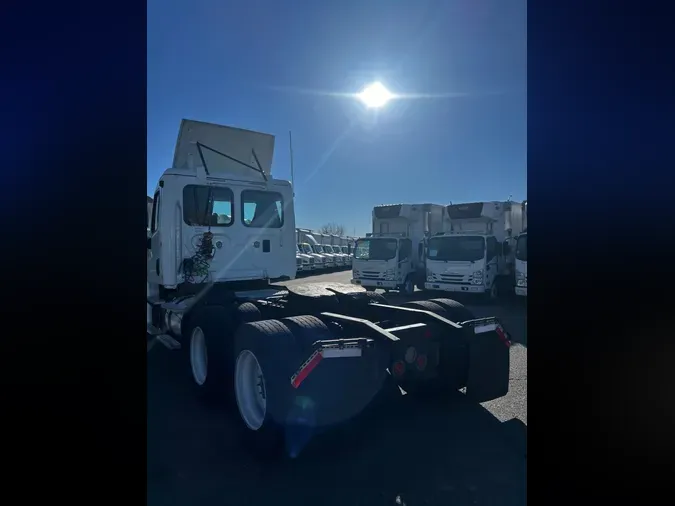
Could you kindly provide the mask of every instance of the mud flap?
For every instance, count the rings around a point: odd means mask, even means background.
[[[476,402],[485,402],[505,396],[508,392],[510,367],[510,340],[498,321],[494,318],[485,318],[466,322],[460,324],[469,331],[469,364],[466,391],[467,397]]]

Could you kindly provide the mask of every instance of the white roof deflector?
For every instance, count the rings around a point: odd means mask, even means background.
[[[273,135],[210,123],[182,119],[174,155],[173,168],[185,169],[204,165],[209,175],[231,175],[242,178],[259,180],[261,176],[261,170],[265,180],[270,177],[273,157],[275,139]]]

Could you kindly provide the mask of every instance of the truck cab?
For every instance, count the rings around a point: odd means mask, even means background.
[[[312,266],[312,270],[321,270],[326,268],[325,263],[325,256],[315,253],[309,243],[304,242],[298,244],[298,248],[302,251],[303,254],[310,258],[310,263]]]
[[[394,289],[407,293],[412,293],[416,287],[424,288],[424,239],[433,232],[442,230],[443,222],[443,206],[434,204],[396,204],[375,206],[373,210],[373,232],[356,241],[352,266],[353,274],[352,283],[366,287],[381,288],[386,291]]]
[[[428,239],[426,255],[426,280],[425,285],[426,289],[487,295],[491,298],[497,298],[504,279],[512,275],[513,267],[512,247],[515,243],[513,236],[521,231],[522,221],[516,204],[509,202],[479,202],[475,203],[451,205],[446,207],[449,230]]]
[[[371,289],[381,288],[387,291],[392,290],[399,290],[406,293],[412,293],[415,287],[414,282],[415,265],[412,256],[412,243],[411,238],[380,235],[374,235],[357,240],[354,254],[352,283]]]
[[[276,180],[270,176],[274,139],[271,135],[188,120],[182,120],[172,166],[163,172],[153,196],[147,264],[148,298],[159,297],[161,291],[177,296],[201,290],[204,284],[220,283],[267,284],[271,281],[295,278],[297,268],[294,215],[292,186],[288,181]]]

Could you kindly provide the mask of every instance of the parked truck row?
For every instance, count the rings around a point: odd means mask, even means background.
[[[325,234],[307,229],[296,228],[296,242],[297,246],[296,255],[297,272],[322,271],[351,268],[352,266],[354,238]]]
[[[479,202],[443,205],[435,204],[408,204],[382,205],[374,207],[372,218],[373,232],[356,241],[354,254],[352,283],[370,289],[397,290],[407,294],[417,289],[482,295],[495,300],[502,291],[515,289],[519,295],[526,295],[526,203],[507,202]]]
[[[505,396],[509,385],[509,336],[496,318],[475,318],[469,309],[448,298],[392,305],[380,294],[350,284],[324,283],[284,286],[283,281],[297,276],[296,251],[327,263],[341,244],[295,227],[292,184],[272,177],[271,170],[275,136],[201,122],[182,120],[172,166],[159,179],[152,200],[147,248],[147,351],[158,343],[183,355],[186,378],[196,393],[227,406],[241,432],[237,440],[251,449],[297,455],[311,434],[360,414],[373,400],[424,392],[426,398],[441,400],[457,389],[464,389],[467,398],[479,403]],[[369,245],[381,238],[374,236],[358,240],[354,259],[385,263],[392,270],[400,258],[409,261],[418,245],[396,237],[395,243]],[[413,261],[412,272],[419,268]]]

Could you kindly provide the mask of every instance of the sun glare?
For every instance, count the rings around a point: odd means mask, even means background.
[[[358,98],[369,108],[380,108],[387,104],[393,97],[393,96],[382,83],[376,82],[369,85],[358,94]]]

